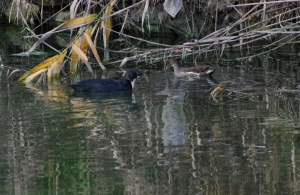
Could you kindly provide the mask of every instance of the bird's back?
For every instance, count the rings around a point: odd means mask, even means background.
[[[130,82],[126,80],[120,80],[100,79],[89,79],[87,80],[83,80],[73,84],[73,85],[70,86],[76,91],[85,92],[98,92],[103,93],[107,92],[107,93],[115,91],[120,91],[131,90],[132,88]]]
[[[202,74],[206,74],[210,75],[215,71],[209,67],[211,66],[194,66],[196,67],[182,68],[181,67],[181,71],[186,73],[189,72],[197,73]]]

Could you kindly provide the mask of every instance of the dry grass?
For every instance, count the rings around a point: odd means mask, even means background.
[[[186,19],[193,18],[195,13],[203,12],[203,18],[207,21],[203,25],[210,23],[215,27],[215,31],[201,38],[186,42],[180,45],[169,45],[156,43],[137,37],[123,33],[123,29],[135,19],[128,15],[131,10],[139,14],[133,17],[141,17],[142,25],[137,28],[143,32],[143,26],[147,25],[147,18],[151,17],[148,12],[151,6],[162,6],[163,1],[153,0],[141,0],[132,5],[126,5],[125,1],[120,1],[118,5],[116,0],[108,1],[99,0],[97,1],[81,1],[77,0],[72,2],[63,9],[70,9],[71,17],[78,17],[89,14],[96,8],[101,9],[97,14],[97,21],[89,24],[94,26],[92,34],[94,38],[102,37],[97,34],[103,33],[103,47],[98,47],[98,49],[104,49],[106,54],[105,60],[110,60],[107,64],[113,64],[120,63],[122,67],[127,61],[133,61],[137,62],[144,61],[154,63],[165,59],[170,56],[181,57],[192,55],[197,59],[201,54],[209,52],[216,52],[220,58],[226,49],[232,48],[241,49],[255,43],[266,42],[269,44],[264,45],[265,50],[250,56],[244,56],[239,59],[250,58],[261,55],[289,43],[292,43],[299,35],[299,16],[300,2],[295,0],[259,2],[261,1],[247,1],[247,4],[243,4],[243,1],[236,5],[226,4],[215,1],[204,2],[194,1],[185,2],[181,12],[179,12],[178,17],[185,17]],[[124,54],[122,59],[113,61],[109,59],[108,52],[115,52],[108,49],[109,42],[114,41],[109,38],[110,33],[116,34],[121,38],[129,40],[135,40],[153,45],[152,49],[139,50],[131,46],[117,52],[120,54]],[[217,23],[218,13],[223,10],[229,10],[233,9],[241,16],[238,20],[223,28],[218,29]],[[112,17],[118,17],[123,20],[120,32],[110,29],[114,24],[107,24]],[[77,35],[73,35],[72,41],[68,47],[72,45],[77,38],[83,37],[84,30],[79,30]],[[40,37],[34,33],[35,29],[30,29],[26,22],[24,16],[20,13],[29,33],[35,37]],[[41,44],[45,44],[45,35],[37,41],[33,48]],[[46,35],[57,33],[56,28]],[[192,29],[196,24],[187,25]],[[100,21],[105,21],[101,25]]]

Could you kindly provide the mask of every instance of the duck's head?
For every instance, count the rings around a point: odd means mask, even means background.
[[[176,69],[181,67],[179,65],[179,64],[177,60],[174,58],[172,57],[168,59],[166,63],[166,67],[167,69],[171,66]]]
[[[137,73],[135,71],[131,70],[127,70],[125,74],[125,78],[131,82],[132,89],[133,87],[134,89],[134,85],[136,81],[137,77]]]

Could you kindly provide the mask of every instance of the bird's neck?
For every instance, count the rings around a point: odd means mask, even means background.
[[[174,72],[180,72],[181,68],[181,67],[177,61],[173,66],[174,68]]]

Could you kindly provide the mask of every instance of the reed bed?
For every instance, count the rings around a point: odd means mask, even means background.
[[[77,52],[76,57],[80,58],[87,66],[89,70],[91,69],[86,56],[86,51],[81,52],[75,44],[76,40],[87,37],[91,48],[101,68],[105,70],[104,65],[117,64],[121,67],[125,65],[128,61],[153,63],[166,60],[169,56],[185,58],[192,55],[196,61],[203,54],[213,52],[216,54],[216,63],[222,56],[225,51],[231,49],[242,50],[245,48],[250,48],[254,44],[264,43],[263,47],[263,51],[254,52],[250,55],[240,56],[237,60],[252,58],[262,55],[290,43],[294,43],[299,36],[300,21],[299,16],[300,2],[295,0],[254,2],[245,4],[241,2],[236,5],[232,5],[228,4],[226,9],[233,9],[239,14],[240,19],[222,28],[217,29],[218,7],[218,3],[216,3],[215,10],[211,10],[211,13],[215,12],[215,31],[199,39],[195,39],[176,45],[170,45],[153,42],[133,35],[125,34],[124,27],[134,20],[127,14],[133,10],[140,13],[141,21],[140,33],[145,33],[143,26],[146,25],[147,13],[150,6],[161,6],[163,2],[151,0],[141,0],[129,6],[125,6],[123,1],[123,8],[113,9],[120,2],[117,0],[106,1],[102,0],[96,1],[88,1],[74,0],[61,9],[70,9],[70,16],[71,20],[42,35],[36,35],[34,31],[49,20],[47,19],[34,29],[30,29],[29,25],[25,21],[24,16],[20,13],[26,28],[29,34],[26,38],[35,38],[39,40],[27,52],[28,55],[41,44],[45,44],[61,55],[63,54],[44,41],[53,34],[66,30],[79,29],[74,36],[71,30],[72,42],[65,48],[64,52],[68,49]],[[134,40],[152,45],[151,49],[142,49],[132,46],[130,46],[118,51],[109,50],[109,43],[113,41],[110,37],[112,33],[116,35],[114,38],[118,37],[129,41]],[[194,5],[194,10],[185,17],[196,17],[192,15],[197,9],[203,12],[202,4],[197,1],[191,1],[188,3],[184,1],[184,6]],[[112,17],[117,17],[121,18],[123,22],[119,31],[112,29]],[[111,60],[108,53],[119,53],[122,57],[117,60]],[[98,54],[95,50],[95,46],[98,50],[103,50],[104,55],[102,63]],[[81,18],[93,16],[93,20],[83,23]],[[102,36],[103,46],[96,46],[98,38]],[[93,15],[89,14],[97,7],[101,7],[100,11]],[[84,35],[89,26],[93,26],[90,35]],[[81,22],[74,25],[70,23],[77,18]],[[65,57],[74,56],[75,55],[71,53]],[[46,68],[48,69],[52,66],[51,62]],[[94,37],[93,44],[90,38]],[[77,68],[71,71],[76,72]],[[61,66],[59,62],[58,69]],[[78,64],[76,60],[74,64]],[[44,72],[44,70],[39,71]]]
[[[185,42],[181,45],[167,45],[155,43],[118,32],[113,32],[128,38],[146,42],[157,46],[157,48],[142,52],[132,51],[132,55],[130,57],[126,57],[121,63],[121,67],[128,61],[132,60],[137,61],[143,61],[147,60],[153,62],[165,59],[169,56],[175,56],[184,58],[192,54],[197,59],[201,54],[211,52],[217,52],[220,58],[226,49],[241,49],[263,42],[264,51],[256,53],[250,56],[243,56],[235,60],[238,60],[252,58],[269,52],[287,44],[295,43],[296,40],[299,36],[299,13],[300,5],[299,1],[291,0],[289,1],[277,1],[232,5],[227,7],[232,7],[240,14],[241,18],[237,21],[206,36],[200,39],[195,39],[191,41]],[[248,10],[244,15],[241,10]],[[121,61],[110,62],[113,63],[118,63]]]

